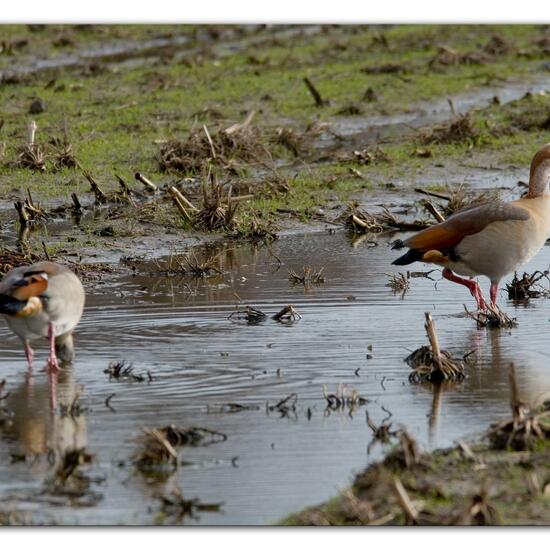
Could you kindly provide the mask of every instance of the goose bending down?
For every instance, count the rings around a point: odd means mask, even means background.
[[[0,313],[3,314],[11,330],[23,341],[28,365],[31,370],[33,359],[33,351],[30,345],[30,341],[44,337],[48,338],[50,350],[48,364],[50,371],[57,371],[59,367],[59,359],[63,362],[71,362],[74,356],[74,350],[72,334],[82,315],[85,301],[85,292],[79,279],[71,270],[55,262],[43,261],[31,265],[14,268],[7,273],[0,283]]]
[[[474,297],[480,309],[486,309],[487,305],[478,282],[471,278],[482,274],[490,279],[490,297],[492,306],[496,306],[498,286],[503,277],[516,270],[534,256],[543,246],[550,233],[550,143],[543,146],[533,157],[530,168],[529,191],[523,198],[507,203],[495,202],[467,207],[455,213],[439,224],[429,227],[398,244],[394,248],[408,247],[408,252],[394,261],[393,265],[406,265],[418,261],[443,266],[443,277],[453,282],[466,286]]]

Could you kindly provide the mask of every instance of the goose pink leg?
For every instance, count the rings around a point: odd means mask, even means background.
[[[456,275],[449,269],[445,268],[442,273],[442,276],[449,281],[457,283],[467,287],[476,301],[479,309],[483,310],[487,309],[487,305],[484,298],[480,287],[478,282],[471,279],[465,279]]]
[[[498,283],[492,283],[490,287],[490,297],[492,306],[496,307],[498,288]]]
[[[29,370],[32,370],[33,364],[34,354],[33,349],[32,349],[28,340],[25,340],[24,345],[25,349],[25,353],[28,365]]]
[[[50,348],[50,353],[47,365],[50,371],[59,372],[59,363],[56,355],[55,344],[55,331],[53,325],[49,322],[48,329],[48,337]]]

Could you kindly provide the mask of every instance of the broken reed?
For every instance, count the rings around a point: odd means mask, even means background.
[[[18,214],[19,222],[21,229],[41,221],[46,220],[48,216],[45,211],[41,208],[39,204],[35,204],[31,193],[30,189],[27,189],[27,197],[22,201],[15,201],[14,206]]]
[[[550,440],[550,409],[533,410],[525,403],[521,401],[517,385],[515,367],[511,362],[509,369],[510,406],[513,417],[492,425],[487,434],[492,447],[496,449],[511,449],[516,451],[533,450],[538,443]]]
[[[417,231],[429,227],[431,222],[424,219],[420,219],[409,221],[400,218],[391,212],[385,206],[380,213],[372,214],[360,208],[358,203],[354,202],[348,204],[346,210],[333,221],[336,223],[342,223],[351,231],[355,233],[380,233],[391,230]]]
[[[449,352],[441,350],[434,323],[430,312],[426,312],[425,315],[426,322],[424,326],[429,340],[430,346],[423,346],[410,354],[405,360],[414,370],[409,377],[410,382],[419,382],[428,381],[434,383],[440,383],[446,380],[462,380],[464,376],[465,365],[463,361],[455,360]]]
[[[205,446],[227,440],[227,436],[221,432],[199,427],[182,427],[173,424],[158,428],[143,428],[142,433],[137,439],[140,447],[135,454],[133,462],[138,469],[145,473],[151,471],[167,469],[171,470],[178,467],[178,455],[177,448],[183,446]]]
[[[524,272],[521,278],[518,276],[517,272],[514,273],[514,277],[511,282],[506,284],[506,289],[508,294],[508,298],[514,300],[527,300],[531,298],[536,298],[550,295],[550,290],[541,287],[537,284],[541,279],[545,278],[549,280],[548,274],[549,276],[550,270],[543,271],[545,272],[537,271],[531,274]]]
[[[196,229],[209,231],[238,229],[239,223],[236,218],[237,208],[241,202],[251,199],[253,195],[232,196],[231,187],[227,188],[214,180],[209,183],[202,182],[202,205],[199,209],[174,186],[170,187],[168,191],[175,205],[186,223]]]

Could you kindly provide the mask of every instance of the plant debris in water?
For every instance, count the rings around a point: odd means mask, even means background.
[[[245,306],[244,308],[240,308],[233,312],[227,318],[234,321],[244,321],[247,323],[252,325],[261,323],[267,319],[267,315],[261,311],[251,306]]]
[[[550,440],[550,410],[536,411],[531,411],[527,405],[520,400],[515,373],[515,367],[511,363],[509,373],[510,403],[512,414],[512,418],[500,422],[492,426],[487,434],[493,448],[498,449],[512,449],[516,451],[533,450],[538,442]]]
[[[392,416],[392,414],[388,412],[388,415],[384,418],[379,426],[376,426],[370,417],[368,410],[366,412],[366,421],[373,434],[373,439],[372,443],[378,441],[385,444],[389,443],[392,437],[398,436],[398,431],[391,431],[392,423],[388,421]]]
[[[358,203],[349,203],[346,209],[341,215],[336,218],[335,223],[343,223],[349,230],[355,233],[380,233],[386,230],[402,230],[407,231],[411,230],[416,231],[423,229],[433,224],[426,220],[417,220],[407,221],[399,218],[385,207],[383,207],[381,212],[375,214],[371,214],[359,208]]]
[[[479,310],[471,313],[464,304],[465,313],[474,320],[479,328],[514,328],[518,325],[516,318],[511,318],[499,308],[496,305],[488,304],[486,310]]]
[[[195,427],[180,427],[172,425],[159,428],[143,428],[142,433],[138,440],[140,444],[140,449],[134,457],[134,463],[139,470],[144,472],[153,471],[159,468],[167,467],[172,470],[178,466],[178,454],[176,448],[182,446],[204,446],[225,441],[228,437],[223,433],[205,428]]]
[[[389,281],[385,286],[391,288],[394,293],[400,292],[404,295],[410,288],[410,284],[407,276],[403,273],[396,274],[389,274]]]
[[[511,282],[506,284],[506,289],[508,294],[508,298],[514,300],[526,300],[532,298],[538,298],[542,296],[547,296],[550,294],[550,290],[537,284],[541,279],[545,278],[549,280],[548,276],[550,272],[547,270],[543,272],[537,271],[531,274],[524,272],[522,278],[518,277],[517,271],[514,273],[514,277]]]
[[[217,257],[208,257],[202,260],[198,259],[193,249],[189,254],[170,254],[166,261],[162,263],[155,261],[156,273],[162,274],[167,276],[184,275],[199,278],[207,278],[219,275],[223,273],[215,264]]]
[[[287,305],[274,315],[271,317],[275,320],[282,323],[291,323],[300,320],[302,317],[293,305]]]
[[[91,464],[95,456],[90,454],[83,448],[78,448],[66,451],[61,457],[52,477],[46,480],[42,494],[63,498],[64,502],[72,506],[94,506],[103,496],[90,490],[92,482],[97,482],[81,471],[81,467]]]
[[[410,381],[416,383],[426,381],[434,383],[440,383],[445,380],[460,380],[464,379],[464,375],[465,365],[463,361],[455,360],[449,352],[440,349],[439,343],[431,313],[427,312],[425,314],[426,321],[425,328],[431,346],[423,346],[410,354],[405,360],[414,371],[408,376]]]
[[[145,376],[134,373],[133,363],[128,363],[125,361],[119,361],[117,362],[111,362],[108,366],[103,372],[109,375],[109,380],[113,379],[118,380],[128,380],[137,382],[141,382],[145,381]]]
[[[175,489],[169,494],[160,496],[159,499],[161,503],[161,511],[162,515],[169,518],[173,523],[180,523],[186,518],[197,519],[200,512],[219,512],[223,503],[202,503],[198,498],[190,499],[185,499],[179,489]]]
[[[308,266],[303,266],[301,275],[297,273],[293,270],[289,270],[289,280],[294,284],[301,284],[305,286],[316,285],[321,284],[325,282],[325,278],[323,275],[324,268],[317,270],[316,268]]]
[[[337,393],[328,393],[326,385],[323,385],[323,396],[326,402],[326,406],[325,413],[329,413],[332,411],[341,411],[347,408],[349,411],[350,417],[357,408],[368,403],[368,399],[361,397],[355,389],[348,393],[347,386],[340,384],[336,392]]]
[[[281,417],[287,417],[291,414],[289,413],[296,414],[296,404],[299,396],[295,393],[293,393],[278,402],[274,405],[266,404],[266,408],[267,412],[272,412],[276,411],[280,413]]]
[[[261,408],[256,405],[245,405],[237,403],[223,403],[225,404],[210,406],[212,405],[207,405],[207,412],[210,414],[231,414],[241,412],[243,411],[258,410]]]
[[[359,233],[380,233],[384,230],[384,226],[379,221],[377,217],[365,211],[360,209],[358,203],[349,203],[346,210],[338,219],[343,220],[346,227],[351,231]]]

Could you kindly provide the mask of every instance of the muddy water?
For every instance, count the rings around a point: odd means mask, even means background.
[[[542,298],[527,305],[515,305],[501,296],[503,307],[520,321],[517,329],[496,331],[479,330],[462,313],[462,303],[472,303],[465,289],[435,278],[412,278],[410,290],[402,297],[385,286],[394,256],[387,239],[353,241],[343,233],[284,236],[269,250],[248,245],[227,245],[202,249],[198,255],[213,256],[225,274],[204,280],[159,276],[154,265],[143,264],[137,275],[121,278],[90,293],[86,312],[78,331],[78,359],[61,377],[57,390],[59,405],[70,403],[80,391],[82,412],[74,416],[50,413],[48,384],[44,373],[37,372],[31,384],[26,381],[24,356],[19,344],[2,325],[3,352],[0,362],[0,378],[5,378],[8,397],[0,403],[14,412],[13,424],[0,431],[0,506],[30,511],[32,520],[68,524],[148,524],[161,520],[158,496],[179,487],[185,498],[222,504],[219,512],[201,512],[183,522],[207,524],[262,524],[275,522],[287,514],[335,495],[370,461],[381,457],[382,447],[376,445],[366,452],[372,437],[365,418],[366,409],[377,423],[391,410],[394,428],[402,424],[426,447],[440,447],[482,431],[491,422],[508,413],[507,367],[511,360],[516,362],[520,387],[525,399],[538,399],[550,386],[546,332],[550,315],[550,303]],[[226,441],[204,447],[183,447],[179,471],[167,480],[152,482],[133,469],[131,461],[140,427],[171,424],[211,428],[227,435]],[[429,386],[411,385],[403,358],[412,350],[425,343],[423,312],[432,311],[443,347],[459,355],[473,350],[478,361],[464,382],[446,387],[436,396]],[[82,506],[74,506],[43,491],[56,457],[65,450],[84,446],[96,458],[86,472],[92,479],[89,494],[80,500]],[[238,299],[269,314],[292,302],[303,318],[290,326],[269,319],[257,325],[231,322],[227,317],[233,310]],[[322,386],[335,394],[340,384],[370,400],[357,410],[326,411]],[[153,382],[110,381],[103,371],[111,361],[132,361],[136,373],[152,372]],[[325,266],[326,283],[309,288],[289,283],[287,269],[300,269],[302,265]],[[286,416],[265,409],[293,392],[297,395],[296,409]],[[550,250],[546,246],[529,268],[546,268],[550,262]],[[222,404],[237,403],[254,407],[237,413],[223,412]],[[44,345],[38,352],[38,364],[46,360]],[[114,392],[110,407],[105,406],[105,398]]]

